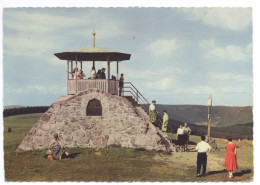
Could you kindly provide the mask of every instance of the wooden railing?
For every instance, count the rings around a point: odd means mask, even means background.
[[[69,79],[68,81],[67,79],[67,93],[70,94],[76,94],[80,92],[88,89],[93,88],[99,89],[112,94],[115,95],[119,94],[118,93],[118,89],[119,81],[117,80],[98,79],[76,79],[78,80],[73,79]]]

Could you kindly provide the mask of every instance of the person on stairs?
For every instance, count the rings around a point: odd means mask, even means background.
[[[153,100],[151,105],[149,107],[149,116],[151,121],[154,126],[159,127],[156,122],[157,122],[157,118],[155,106],[156,102],[157,101]]]

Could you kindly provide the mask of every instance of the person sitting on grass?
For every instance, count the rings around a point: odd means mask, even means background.
[[[59,139],[58,135],[56,132],[54,135],[54,139],[50,144],[48,148],[50,152],[50,156],[49,154],[48,159],[53,160],[53,159],[56,160],[60,160],[64,158],[66,156],[70,155],[70,153],[66,152],[65,151],[63,146]]]

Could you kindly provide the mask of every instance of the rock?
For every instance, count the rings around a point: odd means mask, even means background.
[[[50,120],[51,115],[47,113],[43,114],[43,116],[41,118],[42,121],[47,122]]]

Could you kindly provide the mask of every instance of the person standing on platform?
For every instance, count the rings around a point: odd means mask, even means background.
[[[233,170],[237,170],[237,166],[236,151],[237,153],[236,149],[236,145],[233,143],[232,142],[232,137],[228,137],[228,141],[226,145],[225,163],[225,168],[228,172],[229,176],[229,178],[233,178]]]
[[[96,75],[96,79],[100,79],[101,77],[101,70],[99,69]]]
[[[90,72],[90,77],[91,79],[95,79],[96,77],[96,72],[95,67],[92,67],[91,74]]]
[[[182,124],[180,124],[179,128],[177,130],[177,140],[178,144],[180,147],[180,151],[184,151],[184,139],[183,135],[184,137],[184,132]]]
[[[187,151],[188,148],[189,136],[191,132],[191,130],[188,126],[187,123],[185,123],[183,128],[184,134],[184,151]]]
[[[157,101],[153,100],[151,105],[149,107],[149,116],[151,121],[154,126],[158,127],[158,125],[156,125],[157,118],[155,106],[156,102]]]
[[[195,176],[199,177],[200,176],[201,166],[203,166],[203,170],[202,175],[204,178],[206,174],[207,158],[207,157],[211,149],[210,145],[206,142],[205,141],[206,138],[203,134],[201,137],[201,142],[198,143],[196,147],[197,152],[198,150],[197,159],[197,175]]]
[[[106,79],[105,69],[106,70],[105,68],[102,68],[101,74],[100,78],[102,79]]]
[[[167,129],[169,118],[168,113],[167,115],[167,110],[164,110],[163,112],[164,116],[163,114],[163,119],[162,132],[166,134],[167,137]]]
[[[122,73],[120,78],[119,81],[119,96],[121,96],[124,83],[124,74]]]

